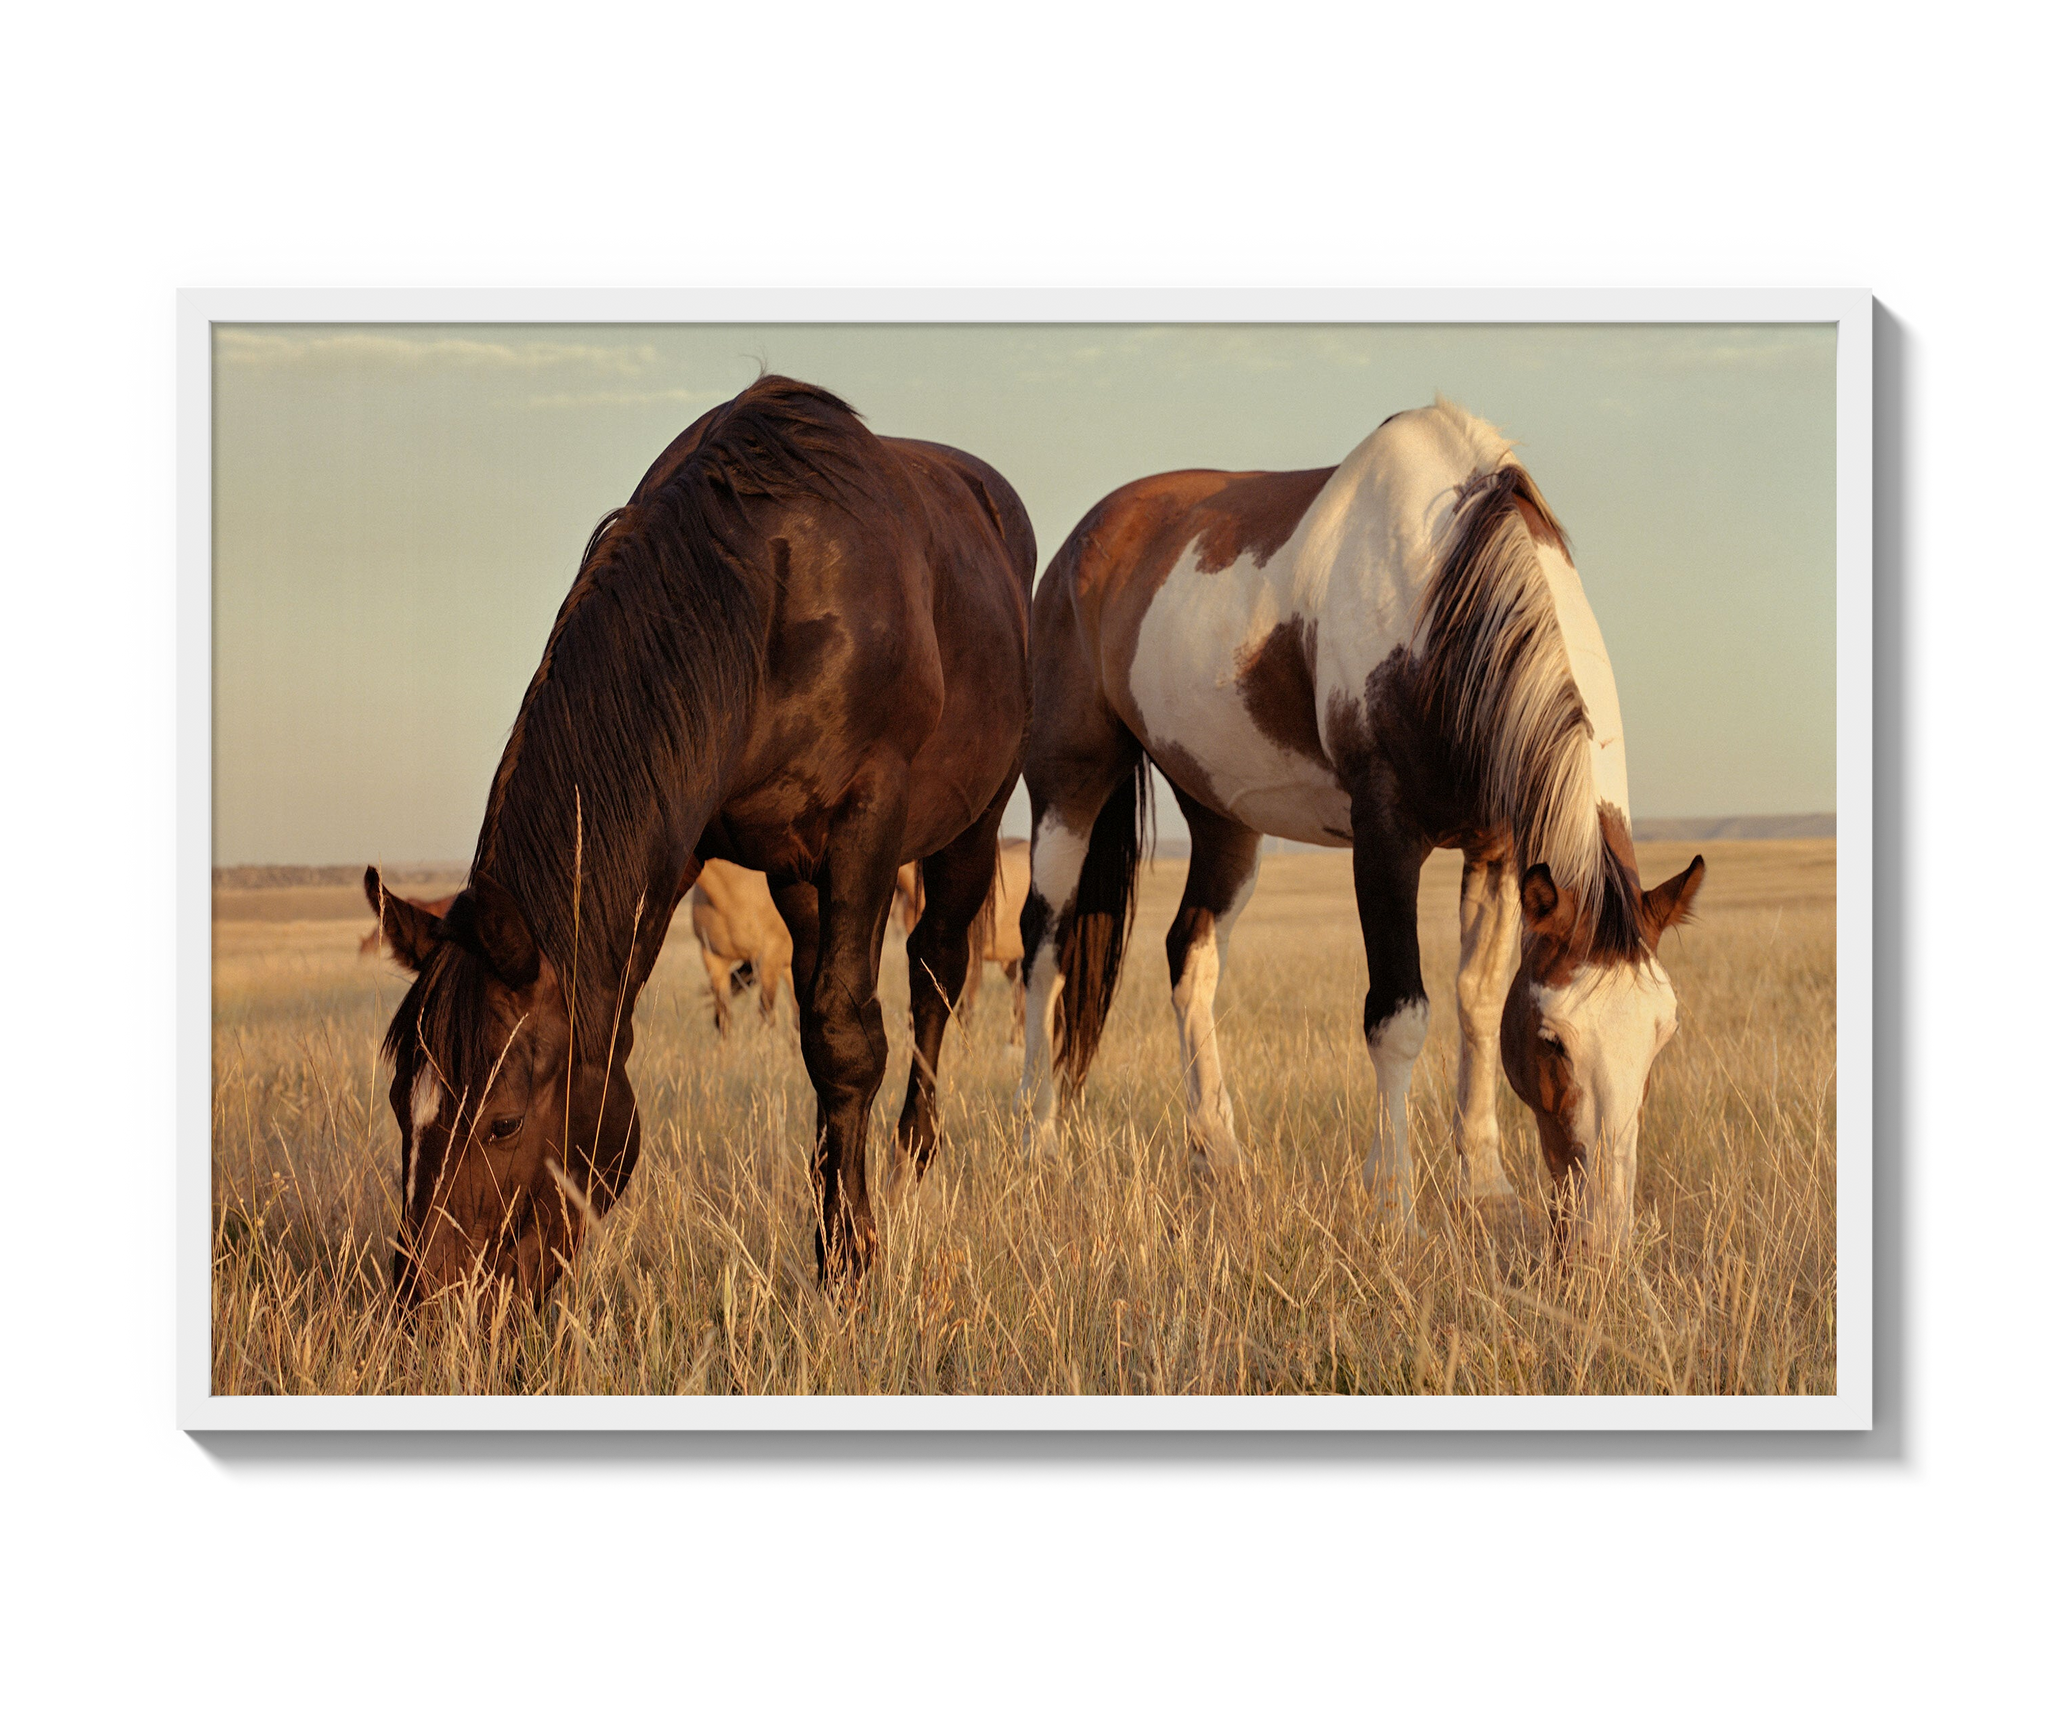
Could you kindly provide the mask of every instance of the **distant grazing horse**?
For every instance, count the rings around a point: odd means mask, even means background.
[[[987,903],[975,919],[971,935],[971,954],[965,988],[956,1013],[963,1019],[970,1017],[978,997],[985,962],[999,964],[1013,987],[1012,1044],[1022,1040],[1024,1024],[1024,991],[1020,981],[1023,950],[1020,924],[1022,908],[1029,889],[1029,841],[1007,837],[1001,844],[1000,861]],[[906,865],[900,869],[896,884],[895,913],[907,937],[922,911],[923,891],[917,865]]]
[[[912,933],[923,910],[923,885],[919,866],[913,862],[899,867],[894,886],[893,911],[899,926],[906,938]]]
[[[627,1184],[638,1156],[641,1119],[626,1073],[635,1004],[679,901],[714,857],[765,872],[790,933],[802,1051],[819,1103],[813,1170],[820,1274],[843,1282],[865,1266],[876,1238],[866,1182],[867,1123],[888,1052],[875,977],[897,867],[922,859],[926,909],[910,942],[914,1057],[897,1133],[899,1169],[919,1175],[935,1147],[935,1073],[948,1012],[966,974],[970,923],[990,891],[1001,814],[1019,770],[1028,696],[1025,649],[1035,540],[1019,499],[992,467],[952,448],[873,435],[841,400],[815,387],[768,375],[685,430],[593,534],[523,701],[490,790],[468,885],[441,920],[365,882],[394,952],[419,975],[390,1025],[391,1102],[402,1132],[402,1223],[395,1282],[408,1299],[482,1270],[542,1293]]]
[[[383,927],[381,921],[372,925],[359,944],[359,959],[373,957],[383,945]],[[416,906],[438,918],[445,915],[456,899],[455,895],[448,895],[433,901],[412,903]]]
[[[716,859],[705,862],[691,893],[692,926],[712,990],[716,1027],[722,1035],[727,1029],[733,992],[750,977],[758,985],[761,1018],[772,1019],[780,987],[789,976],[793,946],[789,932],[776,908],[767,879],[760,873]]]
[[[1166,778],[1192,829],[1191,867],[1166,946],[1185,1072],[1191,1152],[1198,1172],[1234,1166],[1241,1155],[1214,1035],[1213,1004],[1232,924],[1253,892],[1261,833],[1349,849],[1371,977],[1362,1020],[1380,1097],[1365,1178],[1382,1218],[1413,1223],[1406,1097],[1428,1023],[1416,923],[1419,871],[1432,848],[1463,849],[1457,1134],[1463,1196],[1477,1203],[1507,1197],[1494,1095],[1497,1058],[1538,1121],[1560,1246],[1602,1252],[1620,1247],[1632,1223],[1638,1119],[1649,1063],[1676,1029],[1676,998],[1656,954],[1661,933],[1685,914],[1705,872],[1702,858],[1647,894],[1640,885],[1630,829],[1621,719],[1611,666],[1560,526],[1499,433],[1441,400],[1389,419],[1338,467],[1300,472],[1182,471],[1139,480],[1105,498],[1077,526],[1037,586],[1032,629],[1034,708],[1025,772],[1034,822],[1032,892],[1023,923],[1029,985],[1024,1091],[1032,1149],[1057,1145],[1058,1065],[1077,1089],[1097,1048],[1129,932],[1151,761]]]

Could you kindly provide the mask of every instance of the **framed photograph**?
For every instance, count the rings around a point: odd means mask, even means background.
[[[179,1422],[187,1428],[1864,1429],[1872,1423],[1872,305],[1865,291],[1686,292],[188,292],[180,298]]]

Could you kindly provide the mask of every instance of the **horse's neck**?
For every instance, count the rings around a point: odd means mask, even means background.
[[[1597,806],[1612,806],[1627,824],[1630,812],[1625,743],[1617,687],[1603,638],[1575,570],[1562,555],[1546,547],[1540,553],[1546,573],[1552,575],[1552,586],[1572,672],[1590,723],[1591,773]]]
[[[1475,474],[1497,469],[1502,450],[1470,439],[1471,423],[1460,416],[1440,422],[1423,413],[1424,422],[1398,420],[1367,438],[1339,468],[1285,550],[1286,566],[1278,572],[1295,612],[1317,625],[1321,639],[1340,641],[1328,662],[1317,666],[1355,696],[1389,656],[1422,647],[1415,632],[1461,496]],[[1630,815],[1625,745],[1617,689],[1608,652],[1577,569],[1562,547],[1532,539],[1589,728],[1589,774],[1594,805],[1618,811],[1624,831]]]
[[[527,899],[516,871],[500,876],[526,904],[537,935],[573,1000],[579,1038],[597,1056],[599,1044],[610,1043],[620,1058],[631,1044],[633,1011],[664,942],[673,914],[697,872],[690,853],[719,801],[723,785],[690,789],[678,782],[666,806],[647,807],[644,823],[630,830],[596,830],[584,825],[569,878],[551,872],[547,887],[568,892],[566,899]]]
[[[1604,803],[1599,812],[1599,819],[1603,843],[1607,851],[1630,876],[1639,877],[1639,866],[1630,826],[1625,811]]]

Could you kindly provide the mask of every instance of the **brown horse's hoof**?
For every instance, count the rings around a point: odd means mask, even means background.
[[[819,1285],[826,1293],[847,1306],[854,1304],[862,1294],[868,1269],[878,1251],[874,1232],[871,1226],[862,1233],[842,1232],[829,1246],[822,1230],[818,1231],[814,1240]]]

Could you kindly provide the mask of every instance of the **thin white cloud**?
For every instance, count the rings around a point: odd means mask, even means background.
[[[534,396],[526,402],[532,409],[550,409],[596,407],[619,407],[658,403],[709,404],[731,397],[727,393],[716,390],[700,390],[677,387],[651,390],[612,390],[560,393]]]
[[[1830,326],[1800,324],[1690,325],[1635,330],[1635,338],[1617,338],[1606,330],[1578,331],[1584,350],[1608,368],[1683,370],[1779,370],[1804,363],[1831,362],[1834,355],[1834,332]]]
[[[1085,379],[1104,386],[1131,373],[1133,365],[1171,376],[1224,371],[1260,375],[1296,370],[1306,363],[1323,368],[1366,368],[1374,361],[1373,354],[1352,330],[1210,324],[1158,324],[1080,328],[1020,328],[1010,353],[1013,377],[1021,383],[1042,384]]]
[[[222,362],[245,367],[281,367],[333,363],[411,368],[446,368],[524,372],[577,368],[623,377],[636,376],[660,363],[659,355],[650,344],[610,346],[592,343],[361,329],[308,331],[223,326],[215,332],[215,353]]]

